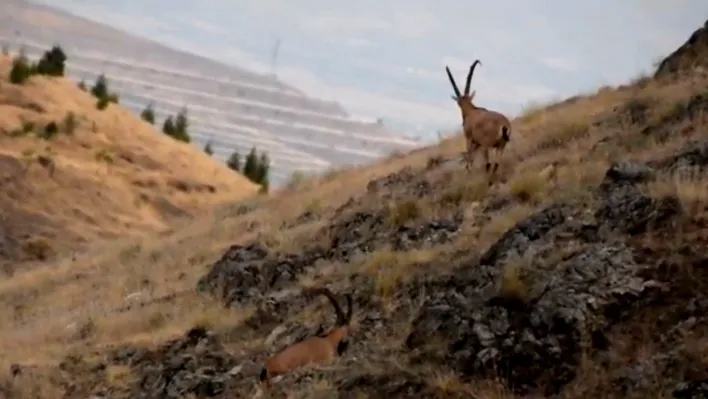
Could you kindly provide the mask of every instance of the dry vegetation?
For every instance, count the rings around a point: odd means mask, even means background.
[[[479,257],[511,227],[544,206],[563,200],[590,208],[596,200],[593,192],[613,162],[624,160],[651,161],[673,155],[694,139],[707,140],[708,78],[698,77],[679,81],[646,81],[640,86],[603,90],[562,105],[536,110],[514,121],[516,134],[499,170],[501,182],[489,187],[480,174],[465,174],[456,159],[465,144],[460,137],[367,167],[340,171],[320,180],[305,181],[276,195],[225,206],[163,234],[149,234],[95,246],[76,261],[65,257],[49,267],[19,273],[0,282],[0,370],[9,370],[13,362],[42,368],[77,358],[89,365],[101,364],[108,349],[125,345],[154,348],[196,326],[207,327],[219,334],[230,355],[262,359],[275,348],[264,330],[243,325],[254,315],[254,308],[224,308],[217,300],[197,294],[195,284],[230,245],[258,240],[271,249],[292,252],[331,238],[319,234],[320,228],[341,217],[335,211],[353,197],[358,211],[387,210],[386,224],[401,227],[448,214],[462,213],[463,221],[459,235],[450,243],[403,251],[383,247],[348,263],[326,262],[298,278],[300,286],[324,283],[347,290],[350,276],[363,272],[376,283],[372,295],[388,318],[402,317],[394,332],[367,337],[355,360],[335,362],[323,376],[289,383],[289,397],[335,397],[339,387],[325,375],[367,372],[373,375],[415,375],[423,381],[419,396],[487,398],[516,398],[498,379],[466,380],[451,371],[424,364],[409,364],[402,345],[419,303],[408,309],[400,303],[410,281],[419,276],[432,277],[454,273],[462,250],[471,258]],[[87,111],[80,96],[64,96],[64,82],[31,83],[31,90],[20,95],[26,102],[42,100],[49,120],[74,110],[83,122],[75,136],[52,141],[58,171],[51,180],[39,169],[30,172],[30,187],[59,193],[48,203],[39,198],[27,198],[22,205],[40,207],[47,204],[68,222],[78,223],[71,210],[114,221],[116,233],[126,230],[125,223],[161,226],[163,219],[153,206],[144,205],[137,217],[132,205],[141,191],[132,184],[136,180],[155,182],[150,195],[164,195],[182,206],[197,206],[189,202],[244,190],[246,182],[235,184],[232,176],[205,161],[206,172],[194,166],[197,155],[156,134],[117,108],[102,114]],[[607,363],[614,367],[641,362],[656,352],[658,316],[670,307],[647,308],[623,327],[611,332],[614,348],[602,365],[589,354],[583,357],[579,375],[562,390],[567,398],[613,397]],[[688,215],[685,228],[670,239],[708,250],[708,233],[695,227],[708,224],[707,177],[665,175],[641,188],[655,199],[676,194]],[[135,379],[132,368],[110,364],[102,373],[83,370],[72,377],[83,390],[102,389],[122,398]],[[408,169],[436,189],[422,199],[406,194],[413,186],[390,197],[363,195],[372,180]],[[139,164],[147,156],[156,163],[179,160],[168,167],[176,178],[191,180],[207,174],[218,192],[198,195],[168,188],[168,177]],[[530,259],[520,258],[506,265],[497,286],[502,295],[527,301]],[[44,397],[60,389],[49,379],[28,376],[11,381],[17,392]],[[326,310],[321,303],[290,315],[290,322],[312,327]],[[698,363],[708,360],[708,337],[691,334],[683,338],[693,349]],[[673,250],[661,233],[637,239],[646,252]],[[28,148],[38,148],[36,139],[5,139],[4,152],[16,157]],[[16,105],[3,105],[4,124],[20,126],[20,114],[34,112]],[[700,270],[688,268],[674,271],[677,278],[693,277],[692,293],[707,287]],[[102,150],[133,156],[130,162],[117,156],[115,165],[105,169],[92,155]],[[247,380],[248,391],[231,392],[236,397],[251,397],[256,381],[256,372],[232,378]],[[375,350],[391,354],[384,362],[368,359],[367,352]],[[572,249],[560,248],[545,261],[548,266]],[[81,130],[93,121],[106,128],[97,132]],[[687,111],[696,98],[703,98],[700,112]],[[101,196],[77,195],[78,190],[110,192]],[[655,391],[656,397],[667,397],[668,391]],[[77,234],[85,234],[83,225],[76,225]],[[436,169],[430,165],[453,160]],[[101,375],[98,382],[84,376]],[[305,213],[310,218],[294,224]],[[4,83],[0,93],[9,93]]]
[[[190,215],[218,204],[253,195],[257,187],[192,146],[172,140],[120,106],[112,106],[103,111],[96,109],[95,99],[68,80],[35,76],[22,86],[7,82],[11,61],[10,57],[0,57],[0,140],[2,144],[0,151],[0,201],[3,211],[2,235],[15,241],[20,248],[16,253],[4,248],[3,257],[13,260],[42,260],[55,252],[100,239],[120,237],[130,233],[164,230],[175,217]],[[6,273],[17,268],[7,264]]]

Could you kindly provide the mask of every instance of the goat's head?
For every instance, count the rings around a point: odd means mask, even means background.
[[[321,287],[311,288],[305,291],[311,295],[325,295],[331,303],[334,309],[336,316],[335,327],[323,335],[333,341],[338,343],[345,339],[349,333],[350,329],[350,324],[353,312],[352,298],[350,294],[344,295],[347,302],[347,313],[345,314],[333,294],[329,289]]]
[[[481,64],[481,60],[475,60],[469,70],[466,80],[464,92],[461,94],[459,89],[449,68],[446,66],[447,75],[452,85],[455,94],[450,97],[457,103],[461,110],[463,118],[465,117],[467,113],[477,108],[473,105],[473,101],[476,91],[470,92],[470,86],[472,77],[477,64]]]

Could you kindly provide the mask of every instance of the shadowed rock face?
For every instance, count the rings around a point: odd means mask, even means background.
[[[384,214],[367,211],[354,211],[345,213],[326,228],[326,233],[331,239],[327,248],[316,247],[304,249],[301,253],[293,254],[272,252],[258,242],[245,245],[234,245],[214,264],[208,274],[201,278],[197,285],[198,291],[212,294],[220,298],[229,305],[238,306],[255,302],[267,307],[270,314],[277,303],[284,302],[282,306],[287,306],[293,299],[286,288],[297,280],[298,276],[314,267],[321,261],[349,261],[388,245],[397,250],[409,250],[451,241],[458,233],[461,220],[457,218],[444,218],[432,220],[416,225],[391,226],[386,223]]]

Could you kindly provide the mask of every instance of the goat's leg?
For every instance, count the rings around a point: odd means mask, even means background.
[[[494,153],[492,169],[491,173],[495,176],[499,166],[499,160],[501,156],[503,149],[496,148],[495,150],[494,148]]]
[[[479,149],[479,145],[475,141],[471,140],[467,140],[467,150],[464,155],[465,169],[468,171],[472,170],[474,163],[474,159],[473,154]]]

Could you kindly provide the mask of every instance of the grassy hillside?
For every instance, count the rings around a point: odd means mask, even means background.
[[[192,146],[176,142],[118,105],[112,105],[102,112],[96,108],[96,99],[68,80],[35,76],[23,85],[12,84],[7,80],[12,61],[9,57],[0,57],[0,208],[3,212],[0,253],[8,270],[13,268],[16,261],[39,259],[61,250],[105,238],[112,238],[135,232],[165,229],[169,220],[210,208],[217,204],[245,197],[254,193],[257,187]],[[56,124],[56,133],[46,126]]]
[[[299,287],[324,284],[338,293],[351,292],[355,300],[355,328],[348,351],[332,365],[295,372],[274,384],[274,398],[377,398],[432,397],[503,398],[698,397],[708,394],[708,189],[708,76],[693,73],[676,80],[641,79],[621,88],[609,88],[534,111],[514,121],[512,144],[500,167],[500,180],[488,186],[481,169],[466,174],[460,163],[461,137],[371,166],[343,171],[276,196],[232,204],[168,234],[145,236],[95,247],[82,258],[59,260],[54,267],[20,273],[0,283],[0,342],[12,344],[0,347],[5,392],[16,397],[85,397],[96,393],[113,397],[255,397],[258,374],[267,355],[332,323],[331,307],[323,300],[305,301]]]

